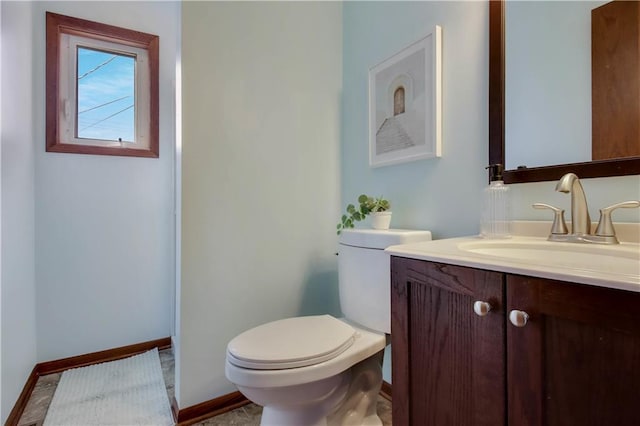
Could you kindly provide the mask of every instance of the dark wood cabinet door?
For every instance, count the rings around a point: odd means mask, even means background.
[[[495,272],[402,258],[391,257],[392,283],[392,355],[393,423],[399,426],[499,426],[506,424],[505,342],[504,274]],[[475,301],[489,302],[492,310],[485,316],[475,315],[473,307]]]
[[[512,310],[523,310],[530,316],[525,327],[518,328],[509,323],[507,327],[507,343],[508,423],[513,426],[640,426],[640,293],[636,293],[535,278],[507,275],[507,314]]]

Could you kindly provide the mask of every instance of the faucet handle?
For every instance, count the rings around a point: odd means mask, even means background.
[[[531,206],[536,209],[551,209],[554,213],[554,218],[551,231],[551,234],[567,234],[568,231],[564,217],[564,209],[561,209],[548,204],[540,203],[535,203]]]
[[[635,208],[640,207],[640,201],[631,200],[633,201],[621,202],[602,209],[600,209],[600,217],[598,225],[596,230],[595,235],[600,236],[610,236],[615,237],[615,232],[611,218],[611,212],[619,208]]]

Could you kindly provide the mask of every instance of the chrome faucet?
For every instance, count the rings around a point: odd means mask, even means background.
[[[591,234],[591,224],[586,197],[578,176],[573,173],[566,173],[558,182],[555,189],[556,191],[571,194],[571,234],[576,235],[587,235]]]
[[[591,232],[591,223],[585,193],[578,177],[573,173],[566,173],[557,184],[555,190],[561,192],[571,194],[571,233],[568,233],[564,220],[564,210],[545,204],[537,203],[532,206],[538,209],[551,209],[554,213],[554,220],[548,240],[552,241],[586,243],[619,244],[611,219],[611,213],[618,208],[635,208],[640,207],[640,201],[633,200],[615,204],[600,210],[600,219],[594,236]]]

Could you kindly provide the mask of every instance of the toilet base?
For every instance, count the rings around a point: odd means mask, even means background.
[[[382,426],[382,422],[377,414],[377,401],[382,383],[382,363],[384,351],[379,352],[338,375],[319,381],[300,385],[266,389],[238,386],[239,390],[250,400],[264,407],[260,426],[342,426],[346,425],[361,426]]]
[[[383,379],[382,372],[382,367],[384,351],[381,351],[376,354],[362,361],[351,368],[351,377],[350,386],[345,397],[332,413],[327,417],[327,426],[340,426],[347,425],[370,426],[382,426],[382,422],[377,413],[377,403]]]
[[[260,426],[328,426],[327,415],[344,400],[348,390],[351,376],[350,371],[348,370],[340,374],[314,383],[283,388],[269,389],[270,394],[275,390],[278,395],[272,395],[272,402],[264,404]]]

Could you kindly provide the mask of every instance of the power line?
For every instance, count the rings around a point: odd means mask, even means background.
[[[105,103],[80,111],[77,113],[80,114],[97,109],[98,108],[111,104],[132,96],[129,95],[122,97]]]
[[[106,65],[118,57],[118,55],[115,55],[111,57],[111,58],[95,67],[95,68],[85,73],[81,76],[78,77],[78,81],[79,80],[83,78],[96,71],[102,67]]]
[[[111,118],[135,106],[133,104],[107,117],[81,129],[80,131],[83,131],[94,126]]]

